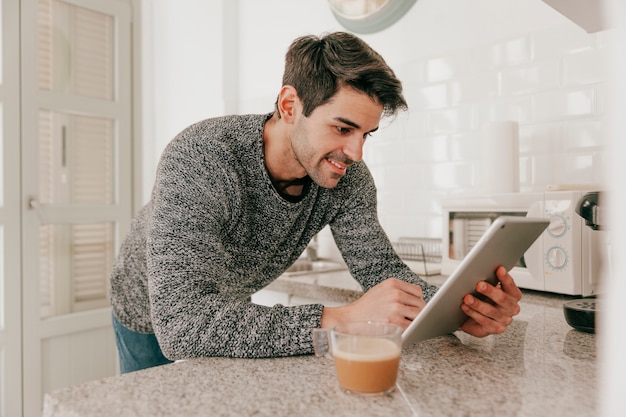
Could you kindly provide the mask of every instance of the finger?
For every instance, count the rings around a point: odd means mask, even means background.
[[[400,326],[406,328],[415,319],[422,309],[419,307],[405,305],[398,303],[394,303],[384,306],[384,310],[378,311],[376,315],[378,320],[386,321]]]
[[[403,300],[394,302],[390,305],[391,316],[398,320],[403,321],[405,325],[407,325],[416,318],[423,309],[426,303],[420,298],[411,295],[411,296]]]
[[[421,309],[425,306],[425,302],[421,295],[417,295],[402,292],[400,295],[398,302],[403,305],[415,308]]]
[[[462,326],[461,326],[460,330],[468,334],[478,337],[484,337],[489,335],[485,328],[484,328],[471,318],[468,318]]]
[[[398,320],[402,321],[403,325],[407,327],[419,314],[422,310],[421,308],[417,307],[408,307],[408,306],[400,312],[397,316]]]
[[[389,288],[384,288],[384,291],[391,297],[391,301],[402,305],[423,308],[425,304],[422,294],[422,290],[420,286],[401,281],[394,278],[390,278],[382,282]]]
[[[503,290],[509,295],[518,301],[521,300],[522,296],[521,290],[519,288],[515,283],[512,277],[504,267],[500,266],[496,271],[496,274]]]
[[[388,278],[383,282],[400,290],[414,296],[421,298],[423,297],[423,293],[422,289],[419,285],[399,280],[395,278]]]
[[[425,306],[424,299],[403,293],[400,297],[395,299],[390,303],[393,314],[411,320],[415,319]]]
[[[515,304],[507,310],[498,305],[494,305],[488,302],[483,301],[469,294],[464,297],[464,306],[476,314],[467,315],[474,318],[481,324],[491,324],[489,321],[497,322],[505,326],[511,325],[513,313],[516,309],[517,304]],[[477,314],[486,318],[478,320]],[[467,313],[466,308],[463,311]],[[508,310],[514,310],[512,312]]]
[[[462,329],[465,331],[476,336],[482,335],[503,333],[512,320],[509,316],[504,318],[505,323],[494,319],[488,315],[486,315],[464,303],[461,307],[463,311],[469,318],[463,326]],[[478,299],[476,302],[486,305],[492,308],[489,304],[480,302]],[[469,332],[465,329],[471,330]]]
[[[386,321],[400,326],[406,328],[426,304],[421,296],[421,286],[416,289],[411,284],[403,283],[394,279],[387,279],[369,290],[358,300],[347,306],[349,311],[353,317],[364,317],[370,320],[377,320]]]
[[[508,293],[502,288],[495,286],[483,281],[478,283],[476,286],[476,291],[487,298],[487,303],[491,304],[501,310],[507,315],[513,316],[519,314],[520,310],[518,302],[521,298],[521,291],[518,299],[517,293],[509,287],[509,291],[515,293],[512,295]],[[519,291],[513,282],[512,285]]]

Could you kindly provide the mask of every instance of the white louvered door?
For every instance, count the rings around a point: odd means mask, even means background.
[[[108,304],[108,280],[116,249],[129,226],[131,211],[131,9],[127,0],[21,0],[22,69],[22,161],[23,277],[23,333],[24,416],[40,416],[42,394],[55,388],[115,374],[117,370],[116,352]]]

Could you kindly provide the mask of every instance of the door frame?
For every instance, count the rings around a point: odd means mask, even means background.
[[[0,2],[2,21],[2,99],[2,150],[1,154],[3,171],[0,177],[4,191],[2,206],[0,210],[0,223],[2,227],[2,234],[0,244],[1,267],[0,274],[0,306],[4,308],[0,313],[0,376],[0,416],[22,416],[22,329],[21,314],[22,310],[21,297],[21,249],[20,177],[20,105],[6,105],[20,102],[20,67],[19,14],[20,0],[3,0]]]

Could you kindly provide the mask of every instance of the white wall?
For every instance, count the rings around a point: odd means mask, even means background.
[[[402,235],[439,237],[441,233],[440,200],[447,195],[480,191],[480,131],[484,122],[509,119],[520,123],[520,179],[522,191],[539,190],[550,184],[597,184],[602,182],[602,165],[604,158],[604,94],[607,84],[604,61],[609,37],[606,33],[589,34],[540,1],[496,0],[419,0],[402,20],[387,30],[362,37],[382,54],[403,81],[410,109],[366,144],[365,158],[373,172],[379,188],[379,211],[382,224],[393,239]],[[277,0],[269,1],[240,0],[241,35],[240,110],[248,112],[269,111],[279,88],[284,54],[290,41],[298,35],[341,29],[328,9],[326,2]]]
[[[144,143],[143,150],[144,202],[148,199],[152,184],[157,161],[167,143],[179,132],[187,126],[202,119],[223,114],[226,107],[224,87],[227,78],[224,74],[223,63],[226,48],[231,47],[228,39],[223,36],[229,32],[224,17],[232,8],[233,2],[211,1],[183,0],[150,0],[142,2],[143,39],[143,83]]]

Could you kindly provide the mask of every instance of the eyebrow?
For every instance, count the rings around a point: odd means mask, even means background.
[[[335,117],[334,119],[340,122],[350,126],[356,129],[360,129],[362,127],[356,123],[351,121],[351,120],[343,118],[344,117]],[[367,133],[371,133],[374,132],[378,130],[379,126],[378,126]]]

